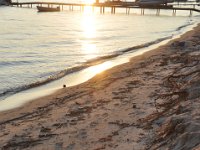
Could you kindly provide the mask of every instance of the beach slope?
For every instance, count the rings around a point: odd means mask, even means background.
[[[200,148],[200,25],[192,31],[185,34],[178,39],[174,40],[163,46],[139,56],[133,58],[130,62],[100,73],[90,80],[82,84],[73,87],[65,88],[57,92],[52,95],[40,98],[25,105],[23,107],[0,113],[0,149],[54,149],[59,150],[63,149],[68,150],[121,150],[162,149],[178,150],[183,149],[187,150],[191,149],[196,150]]]

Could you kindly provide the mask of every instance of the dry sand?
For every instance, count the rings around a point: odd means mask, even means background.
[[[103,72],[97,75],[87,82],[70,88],[64,88],[53,95],[47,96],[31,102],[20,108],[0,113],[0,149],[18,149],[77,150],[130,150],[153,149],[187,150],[191,149],[196,150],[200,148],[200,25],[177,40],[172,41],[166,45],[140,56],[133,58],[130,63],[124,64]]]

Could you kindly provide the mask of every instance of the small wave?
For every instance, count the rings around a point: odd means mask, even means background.
[[[11,95],[19,92],[25,90],[43,85],[55,80],[59,79],[69,74],[77,72],[82,70],[91,66],[97,65],[104,62],[108,60],[124,54],[125,53],[141,49],[141,48],[145,48],[158,43],[167,39],[173,38],[171,37],[173,36],[169,36],[167,37],[161,38],[154,41],[139,45],[123,49],[120,50],[113,53],[109,54],[105,56],[98,57],[87,61],[79,65],[74,67],[68,68],[57,73],[48,77],[47,79],[29,84],[21,86],[22,87],[12,88],[8,89],[4,91],[1,93],[0,94],[1,99],[5,99],[7,97]],[[8,65],[7,63],[6,65]]]
[[[123,50],[121,51],[117,51],[119,52],[124,53],[139,49],[148,47],[152,45],[157,44],[165,40],[172,38],[174,36],[170,36],[162,38],[161,38],[154,41],[143,44],[136,46],[131,47]]]
[[[59,79],[67,75],[68,74],[69,74],[79,71],[88,67],[89,67],[88,64],[84,64],[86,65],[82,65],[66,69],[61,71],[57,74],[49,76],[47,79],[40,81],[25,85],[15,88],[11,88],[4,91],[0,93],[0,96],[1,100],[2,100],[9,96],[19,92],[22,91],[43,85],[55,80]]]
[[[195,22],[187,22],[187,23],[177,28],[175,31],[179,31],[188,26],[194,23]]]
[[[157,44],[165,40],[170,39],[174,36],[168,36],[163,38],[162,38],[143,44],[119,50],[112,53],[108,54],[104,56],[99,57],[92,59],[91,59],[81,64],[74,67],[68,68],[57,73],[48,77],[47,79],[33,83],[21,86],[22,87],[12,88],[8,89],[0,93],[0,98],[3,99],[11,95],[25,90],[43,85],[55,80],[59,79],[69,74],[77,72],[82,70],[91,66],[97,65],[104,62],[108,60],[124,54],[130,52],[135,51],[140,49],[149,47],[149,46]],[[188,23],[184,25],[177,28],[176,31],[178,31],[192,24],[193,23],[189,22]]]

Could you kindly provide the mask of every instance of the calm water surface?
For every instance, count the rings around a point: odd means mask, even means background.
[[[120,12],[114,15],[107,13],[103,15],[99,14],[96,9],[96,13],[91,13],[90,8],[86,8],[84,13],[77,11],[71,12],[67,11],[51,13],[37,13],[36,9],[19,8],[11,7],[0,7],[0,89],[0,97],[4,93],[8,91],[12,92],[31,84],[53,78],[58,75],[61,71],[66,70],[70,67],[78,66],[89,60],[103,56],[105,56],[121,52],[127,48],[158,40],[162,38],[170,37],[175,34],[183,32],[184,28],[199,21],[199,16],[188,17],[188,12],[180,12],[177,17],[171,17],[171,11],[162,12],[166,15],[158,16],[152,15],[140,16],[137,12],[133,12],[129,15]],[[155,14],[155,11],[149,11],[149,14]]]

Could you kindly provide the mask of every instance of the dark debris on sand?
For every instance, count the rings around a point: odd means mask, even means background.
[[[157,113],[149,115],[141,120],[144,124],[153,126],[154,128],[155,137],[149,141],[149,146],[145,149],[158,150],[156,149],[185,150],[200,150],[200,40],[192,40],[192,42],[188,42],[184,41],[180,42],[175,42],[171,45],[172,49],[176,49],[176,52],[167,58],[169,63],[180,63],[181,65],[175,69],[173,73],[165,78],[163,82],[163,87],[165,87],[165,91],[160,93],[157,90],[153,97],[155,102],[155,106],[157,110]],[[187,45],[191,45],[192,45],[189,49]],[[195,38],[200,38],[200,36],[196,36]]]

